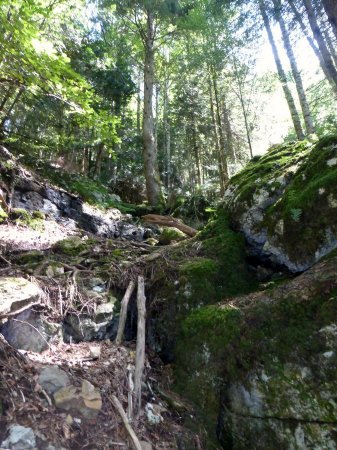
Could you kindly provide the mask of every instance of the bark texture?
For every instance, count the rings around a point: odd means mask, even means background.
[[[154,131],[153,104],[154,76],[154,66],[155,62],[154,57],[155,50],[154,45],[155,36],[154,17],[152,12],[148,9],[147,14],[147,25],[146,34],[144,42],[145,57],[144,66],[144,98],[143,121],[143,155],[147,197],[148,201],[151,206],[157,206],[161,201],[161,190],[157,158],[157,150]]]
[[[304,134],[301,123],[299,114],[296,108],[295,102],[289,87],[287,81],[286,75],[284,70],[282,64],[273,34],[271,28],[270,23],[265,7],[263,0],[259,0],[259,4],[260,10],[267,33],[270,44],[271,45],[278,73],[289,109],[292,119],[295,131],[298,139],[300,140],[304,139]]]
[[[307,14],[309,23],[318,46],[321,54],[326,66],[328,72],[337,89],[337,71],[334,65],[331,55],[329,51],[322,32],[319,25],[317,21],[316,15],[311,0],[303,0]]]
[[[285,22],[282,17],[280,9],[281,9],[281,4],[279,0],[273,0],[274,5],[277,19],[279,23],[282,35],[283,43],[290,63],[291,69],[295,83],[301,107],[305,125],[306,133],[309,135],[315,133],[315,130],[311,113],[310,109],[303,84],[302,78],[300,72],[298,68],[296,59],[290,40],[290,38]]]

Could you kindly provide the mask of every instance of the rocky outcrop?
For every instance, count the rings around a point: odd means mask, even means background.
[[[7,316],[20,313],[19,312],[31,307],[32,305],[39,304],[44,297],[44,294],[40,287],[33,283],[23,278],[10,277],[0,278],[0,316]]]
[[[337,136],[331,136],[322,139],[314,144],[305,141],[285,144],[271,148],[264,156],[253,159],[242,172],[232,178],[225,194],[224,208],[229,214],[234,228],[243,232],[253,254],[277,264],[285,266],[293,272],[304,271],[337,246],[337,225],[336,221],[337,205]]]
[[[254,293],[194,311],[184,322],[182,338],[178,345],[178,369],[177,374],[184,384],[183,390],[198,406],[205,416],[204,420],[218,421],[218,435],[225,449],[243,450],[248,448],[254,450],[327,448],[334,450],[337,446],[337,406],[336,397],[337,381],[336,377],[337,367],[337,258],[332,255],[330,259],[320,262],[298,277],[270,290]]]
[[[123,215],[118,209],[114,208],[103,210],[84,202],[81,198],[41,180],[30,171],[20,165],[17,159],[4,147],[0,146],[0,177],[7,182],[8,195],[12,207],[19,210],[23,209],[32,213],[38,211],[46,215],[48,218],[57,220],[71,228],[75,226],[89,232],[99,236],[113,238],[121,237],[126,239],[139,240],[150,237],[153,233],[150,229],[135,225],[131,223],[131,217],[127,215]]]

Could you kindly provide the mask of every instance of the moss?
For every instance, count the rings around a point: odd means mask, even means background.
[[[186,238],[187,236],[183,232],[178,229],[174,227],[164,227],[159,237],[159,243],[164,245],[168,245],[173,241],[180,241]]]
[[[261,188],[267,189],[272,192],[277,187],[267,183],[283,175],[286,169],[291,167],[306,159],[312,145],[307,141],[301,141],[288,143],[272,147],[267,153],[257,160],[252,159],[245,168],[231,179],[231,185],[236,187],[236,195],[239,199],[239,205],[247,201],[250,203],[253,201],[253,194]]]
[[[211,439],[215,439],[215,426],[219,413],[220,404],[219,400],[221,391],[223,387],[223,379],[219,376],[222,371],[223,361],[226,356],[225,350],[231,340],[237,335],[241,318],[239,311],[229,308],[220,309],[215,306],[209,306],[193,312],[183,323],[176,350],[177,356],[175,367],[175,389],[191,401],[197,409],[198,418],[205,425]]]
[[[45,215],[42,211],[37,210],[32,212],[32,217],[35,219],[45,220],[46,216]]]
[[[333,235],[337,232],[336,214],[337,208],[337,164],[328,164],[329,160],[334,161],[337,156],[337,136],[329,136],[319,141],[312,149],[310,156],[300,168],[287,188],[280,201],[268,209],[263,225],[267,228],[269,236],[273,236],[276,224],[281,219],[284,224],[284,231],[282,237],[282,244],[293,261],[300,261],[314,255],[319,248],[324,246],[327,240],[327,231]]]
[[[1,206],[0,204],[0,223],[4,222],[4,221],[8,216],[8,215]]]
[[[30,228],[38,231],[43,230],[44,226],[44,222],[45,216],[40,214],[37,215],[35,211],[32,213],[24,209],[19,208],[15,208],[10,211],[9,216],[10,220],[14,220],[17,225],[26,226]]]
[[[16,264],[21,264],[25,265],[34,266],[41,262],[44,258],[44,253],[40,251],[36,250],[31,250],[33,251],[28,251],[24,253],[19,254],[14,257],[14,262],[15,260]]]
[[[83,252],[87,250],[91,243],[89,240],[85,241],[80,238],[75,236],[70,238],[65,239],[58,242],[54,245],[54,251],[70,256],[77,256]]]
[[[240,383],[245,385],[248,374],[257,373],[262,369],[271,377],[266,386],[266,397],[271,403],[274,394],[278,410],[284,413],[286,418],[292,403],[285,400],[288,398],[286,389],[290,386],[298,393],[299,399],[305,405],[310,403],[321,411],[326,421],[335,420],[331,415],[335,413],[329,405],[329,399],[325,400],[315,393],[317,381],[322,379],[320,361],[315,355],[319,355],[326,351],[326,344],[317,334],[318,330],[331,323],[337,315],[337,290],[333,289],[323,295],[302,299],[289,297],[282,300],[259,303],[244,311],[226,306],[208,306],[192,312],[183,322],[176,350],[175,381],[176,389],[187,397],[195,406],[201,419],[210,432],[215,428],[219,411],[219,401],[222,392],[228,383]],[[296,368],[309,364],[313,374],[312,382],[304,380],[298,372],[292,369],[292,362]],[[335,365],[330,370],[324,369],[324,381],[332,386],[335,382]]]

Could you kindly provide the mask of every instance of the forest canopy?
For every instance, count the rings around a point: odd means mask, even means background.
[[[237,0],[2,0],[0,7],[0,139],[19,152],[63,168],[71,173],[81,173],[90,179],[101,181],[117,192],[120,185],[138,186],[150,205],[160,205],[179,195],[204,195],[210,199],[223,195],[228,179],[250,159],[278,140],[309,139],[330,133],[336,129],[337,65],[337,8],[334,0],[250,0],[246,2]]]

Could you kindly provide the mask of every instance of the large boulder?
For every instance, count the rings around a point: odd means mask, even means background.
[[[337,257],[332,255],[329,259],[322,261],[297,278],[270,289],[225,301],[220,304],[196,310],[185,320],[181,337],[177,350],[177,386],[196,404],[205,423],[211,429],[218,422],[218,435],[224,448],[237,450],[250,449],[330,449],[337,449],[337,403],[336,399],[337,381]]]
[[[233,226],[244,233],[252,254],[265,258],[279,265],[283,265],[294,272],[304,271],[337,246],[337,136],[329,136],[313,144],[307,141],[285,144],[273,147],[262,157],[253,159],[242,172],[232,178],[225,194],[224,208],[230,214]]]

